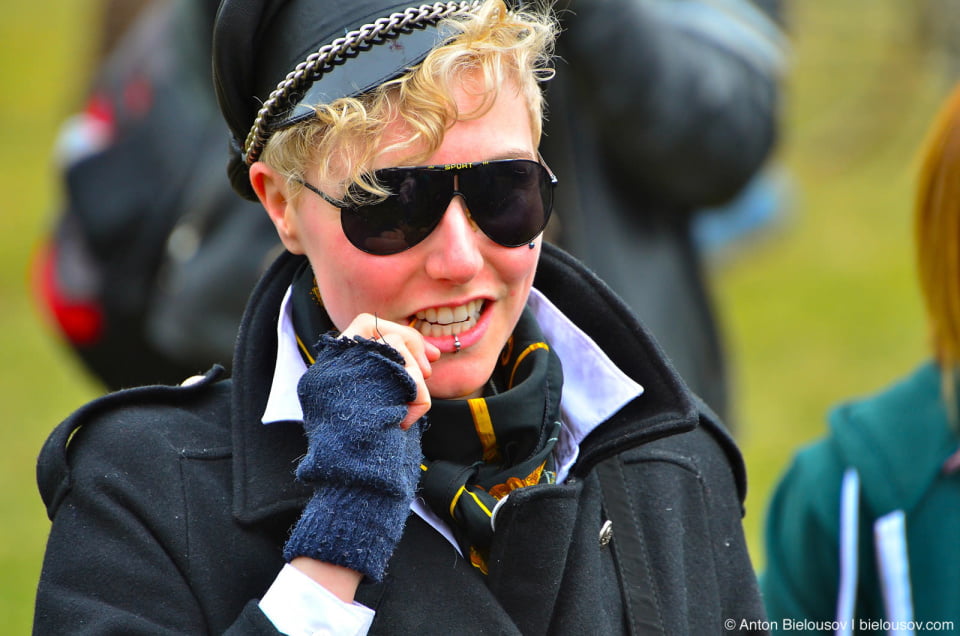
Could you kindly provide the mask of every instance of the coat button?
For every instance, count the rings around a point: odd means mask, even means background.
[[[606,520],[602,525],[599,535],[599,544],[601,548],[607,546],[613,538],[613,525],[610,520]]]

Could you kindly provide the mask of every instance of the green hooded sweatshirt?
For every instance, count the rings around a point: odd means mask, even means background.
[[[876,622],[894,620],[885,609],[883,585],[876,555],[875,522],[883,516],[903,514],[907,568],[900,574],[908,592],[906,603],[915,621],[953,621],[953,629],[928,625],[945,633],[960,633],[960,472],[944,475],[942,463],[958,449],[958,438],[950,428],[941,394],[941,375],[936,365],[930,362],[891,387],[872,397],[839,405],[829,416],[829,435],[798,452],[771,499],[766,528],[767,568],[760,581],[769,618],[781,627],[807,619],[819,631],[838,619],[840,564],[841,490],[845,472],[855,468],[860,488],[853,511],[856,545],[852,551],[857,557],[852,633],[886,632],[892,626]]]

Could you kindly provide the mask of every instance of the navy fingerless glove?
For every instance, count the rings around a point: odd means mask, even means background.
[[[318,344],[318,357],[297,384],[309,450],[296,469],[297,479],[312,485],[316,491],[304,510],[283,550],[287,562],[300,555],[353,569],[376,581],[382,580],[386,564],[400,538],[420,476],[421,452],[420,439],[426,419],[422,418],[406,431],[398,426],[407,414],[407,404],[416,398],[416,384],[404,367],[402,356],[390,346],[362,338],[340,339],[324,334]]]

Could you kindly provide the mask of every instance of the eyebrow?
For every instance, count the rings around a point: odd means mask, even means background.
[[[537,153],[535,152],[532,154],[525,150],[511,150],[499,154],[487,160],[497,160],[520,159],[537,160]]]

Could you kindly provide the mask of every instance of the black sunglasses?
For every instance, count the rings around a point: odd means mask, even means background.
[[[540,162],[524,159],[509,159],[435,166],[386,168],[373,172],[377,182],[390,193],[385,199],[362,206],[333,199],[309,183],[300,182],[307,188],[341,211],[341,225],[348,240],[361,251],[377,255],[390,255],[409,249],[425,239],[438,225],[454,196],[459,195],[465,200],[470,217],[489,238],[502,246],[517,247],[528,243],[543,231],[549,219],[553,204],[553,192],[558,180],[548,168]]]

